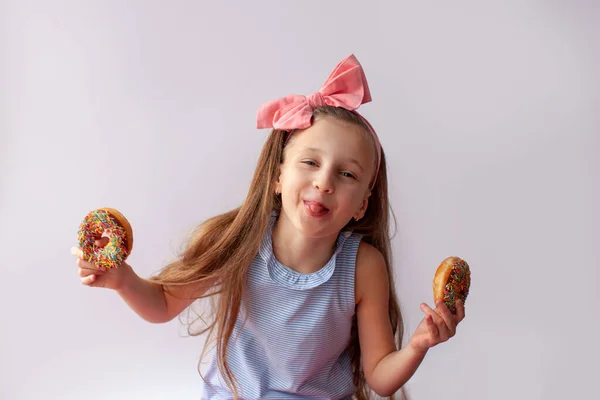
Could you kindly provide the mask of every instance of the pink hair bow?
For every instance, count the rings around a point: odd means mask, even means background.
[[[370,91],[364,74],[360,64],[354,55],[350,55],[336,66],[319,91],[315,92],[308,96],[292,94],[282,98],[265,103],[258,110],[257,128],[273,128],[283,130],[303,129],[309,127],[314,108],[323,105],[327,105],[341,107],[352,111],[357,109],[360,105],[371,101]]]
[[[362,105],[372,100],[365,74],[357,58],[352,54],[339,63],[319,90],[307,96],[294,94],[270,101],[260,106],[257,118],[257,128],[273,128],[281,130],[291,130],[309,128],[314,110],[318,106],[326,105],[344,108],[357,114],[369,127],[374,138],[378,156],[377,168],[375,178],[378,173],[381,156],[381,149],[379,140],[374,130],[365,118],[355,111]]]

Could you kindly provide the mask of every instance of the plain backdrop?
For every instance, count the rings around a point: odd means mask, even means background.
[[[135,247],[129,261],[140,276],[150,276],[175,257],[190,230],[206,218],[240,205],[246,194],[257,158],[268,132],[254,127],[259,104],[292,93],[307,94],[318,89],[336,64],[351,53],[357,56],[366,71],[374,100],[360,109],[377,129],[388,158],[390,195],[398,226],[393,237],[394,268],[408,336],[422,319],[419,302],[432,303],[431,281],[439,262],[452,254],[470,262],[473,278],[466,318],[453,339],[432,349],[407,386],[414,399],[597,399],[600,264],[598,260],[600,211],[600,132],[600,3],[589,1],[420,2],[376,1],[4,1],[0,3],[0,396],[1,400],[74,399],[198,399],[200,380],[197,369],[203,338],[187,336],[179,320],[153,325],[136,316],[113,291],[81,286],[71,249],[81,219],[93,208],[111,206],[122,211],[135,228]]]

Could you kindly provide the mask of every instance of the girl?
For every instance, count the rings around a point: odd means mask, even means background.
[[[418,368],[429,348],[447,340],[455,334],[456,326],[464,317],[464,306],[459,302],[455,316],[442,302],[432,309],[424,303],[420,306],[426,316],[403,348],[403,324],[393,279],[388,225],[389,213],[385,156],[372,126],[354,110],[372,99],[359,61],[351,55],[340,63],[319,91],[308,96],[291,95],[263,105],[259,111],[258,128],[273,127],[260,157],[247,197],[239,208],[214,217],[201,224],[180,259],[164,268],[157,276],[142,280],[126,262],[116,269],[105,272],[82,260],[81,249],[73,249],[83,284],[114,289],[134,311],[147,321],[156,323],[170,321],[197,299],[210,296],[216,299],[211,322],[206,328],[215,343],[214,356],[204,376],[204,398],[260,399],[265,398],[368,399],[372,390],[380,396],[391,396],[405,384]]]

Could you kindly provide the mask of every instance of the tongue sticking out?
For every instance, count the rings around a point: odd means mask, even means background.
[[[307,204],[310,210],[314,213],[321,213],[327,211],[327,208],[324,207],[317,203],[311,202],[310,202]]]

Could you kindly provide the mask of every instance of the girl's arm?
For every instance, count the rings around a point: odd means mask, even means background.
[[[384,259],[381,253],[371,245],[362,242],[359,248],[356,266],[356,294],[358,329],[365,378],[370,387],[381,397],[390,396],[398,390],[410,379],[422,362],[429,348],[454,336],[457,323],[464,318],[464,308],[457,302],[457,316],[452,315],[443,302],[434,311],[424,304],[420,307],[426,315],[406,346],[398,351],[395,344],[389,317],[389,279]]]
[[[140,317],[149,322],[156,323],[162,323],[170,321],[180,313],[193,302],[194,296],[199,297],[212,287],[214,280],[205,282],[180,286],[170,286],[167,291],[162,285],[151,280],[140,278],[128,263],[123,263],[117,268],[106,271],[98,268],[95,264],[85,261],[81,248],[73,247],[70,252],[77,257],[77,265],[79,269],[79,275],[83,284],[88,286],[105,288],[115,290],[121,297]],[[105,245],[107,240],[95,242],[98,246]]]
[[[140,317],[149,322],[154,323],[164,323],[170,321],[178,315],[194,301],[193,295],[199,296],[211,287],[211,283],[193,284],[182,286],[171,286],[168,293],[162,285],[147,279],[140,278],[129,265],[124,264],[119,268],[126,268],[126,273],[120,286],[116,291],[121,297]]]

